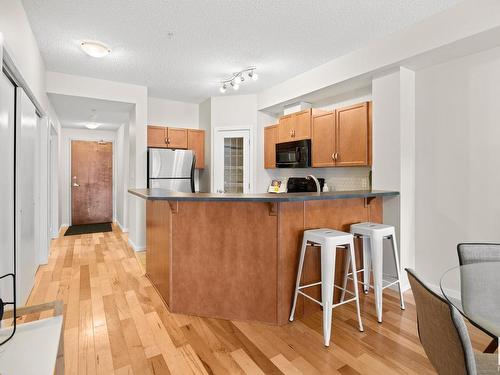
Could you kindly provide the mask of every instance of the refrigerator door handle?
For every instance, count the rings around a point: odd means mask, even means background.
[[[195,188],[194,177],[196,162],[196,156],[194,153],[193,156],[191,171],[191,187],[192,193],[195,193]]]

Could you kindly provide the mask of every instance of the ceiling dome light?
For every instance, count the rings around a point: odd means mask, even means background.
[[[223,93],[225,93],[227,88],[227,85],[224,83],[220,88],[220,92]]]
[[[93,130],[98,128],[101,125],[98,123],[94,122],[90,122],[85,124],[86,128]]]
[[[99,58],[104,57],[111,53],[111,49],[108,48],[108,47],[101,43],[97,42],[82,42],[80,46],[83,51],[87,54],[92,57]]]
[[[231,84],[231,85],[234,91],[235,89],[235,91],[239,90],[239,85],[236,81],[232,81]]]

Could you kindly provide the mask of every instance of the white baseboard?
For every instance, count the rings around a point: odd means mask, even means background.
[[[145,245],[139,246],[133,243],[129,237],[128,242],[128,244],[131,246],[134,251],[139,252],[137,251],[142,251],[146,250],[146,246]]]
[[[120,229],[123,233],[127,233],[129,231],[128,228],[124,228],[119,221],[115,219],[114,223],[115,221],[115,223]]]

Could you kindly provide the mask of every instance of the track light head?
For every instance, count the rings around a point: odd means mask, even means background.
[[[232,82],[231,80],[231,85],[234,91],[235,89],[235,91],[239,90],[239,83],[237,81],[233,80]]]
[[[251,70],[248,74],[249,78],[250,78],[254,81],[258,80],[258,74],[253,70]]]
[[[224,83],[220,88],[220,92],[223,93],[225,93],[227,88],[227,85]]]

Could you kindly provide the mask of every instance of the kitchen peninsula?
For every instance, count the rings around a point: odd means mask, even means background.
[[[400,193],[392,191],[353,191],[320,193],[260,194],[234,194],[178,193],[160,189],[130,189],[130,193],[146,200],[147,220],[147,230],[146,273],[168,306],[171,312],[217,318],[257,321],[280,325],[288,322],[298,263],[302,234],[305,229],[327,227],[348,232],[350,224],[363,221],[382,222],[383,197],[394,197]],[[316,281],[319,275],[319,252],[309,252],[313,255],[306,260],[303,276],[305,282]],[[318,306],[302,299],[298,304],[297,316],[318,310]],[[342,276],[344,262],[339,258],[335,276],[338,283]],[[311,295],[319,297],[319,288],[312,288]]]

